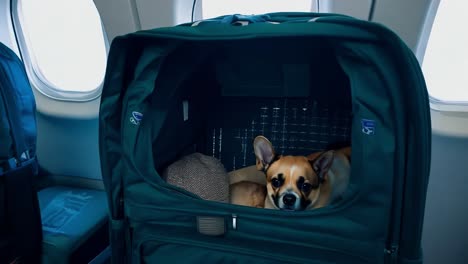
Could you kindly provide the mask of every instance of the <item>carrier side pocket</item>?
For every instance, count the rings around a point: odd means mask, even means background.
[[[135,254],[132,260],[132,263],[211,263],[228,263],[237,264],[246,263],[269,264],[278,263],[277,259],[275,260],[262,257],[249,255],[226,251],[210,249],[210,248],[160,241],[160,239],[152,239],[146,240],[138,244],[136,250],[134,250]],[[298,263],[282,260],[281,263]]]

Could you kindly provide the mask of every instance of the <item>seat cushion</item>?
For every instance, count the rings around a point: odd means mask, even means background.
[[[101,227],[106,223],[108,212],[107,202],[105,192],[96,190],[59,186],[55,186],[41,190],[38,194],[41,211],[41,215],[43,230],[43,263],[67,263],[69,258],[73,251],[79,247]]]

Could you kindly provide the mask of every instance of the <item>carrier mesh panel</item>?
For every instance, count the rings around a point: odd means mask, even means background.
[[[351,111],[348,106],[339,106],[318,102],[314,100],[303,98],[295,99],[287,98],[269,99],[242,97],[229,97],[220,101],[216,111],[208,132],[205,149],[207,154],[220,159],[228,171],[256,164],[252,144],[255,137],[262,134],[271,141],[277,153],[284,155],[306,155],[326,148],[330,145],[350,141]]]

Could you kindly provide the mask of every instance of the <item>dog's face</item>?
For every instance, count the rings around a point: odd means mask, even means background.
[[[328,151],[315,157],[311,160],[304,156],[276,156],[271,143],[265,137],[259,136],[254,140],[254,149],[257,160],[257,169],[264,171],[266,175],[268,200],[279,209],[284,210],[305,210],[319,198],[321,181],[326,180],[328,170],[333,160],[333,151]]]

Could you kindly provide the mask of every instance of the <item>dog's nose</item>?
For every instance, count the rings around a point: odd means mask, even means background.
[[[291,194],[287,194],[283,196],[283,203],[288,206],[290,206],[294,205],[296,200],[296,196],[295,196]]]

